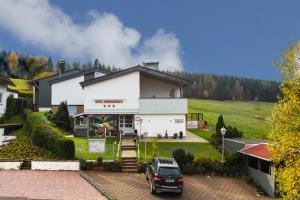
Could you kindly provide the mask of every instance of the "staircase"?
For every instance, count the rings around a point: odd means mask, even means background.
[[[137,165],[136,148],[135,143],[131,140],[133,139],[124,139],[123,138],[121,147],[122,153],[122,171],[125,172],[137,172]]]

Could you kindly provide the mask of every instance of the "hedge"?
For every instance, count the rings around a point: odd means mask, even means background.
[[[54,131],[42,118],[42,116],[37,115],[33,113],[33,112],[29,110],[25,110],[24,113],[26,121],[25,126],[27,132],[30,136],[33,144],[45,149],[53,153],[60,158],[65,159],[74,159],[75,152],[75,148],[74,141],[70,139],[66,138],[61,134]]]

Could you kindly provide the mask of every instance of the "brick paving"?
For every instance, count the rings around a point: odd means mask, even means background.
[[[197,175],[184,177],[185,182],[183,196],[178,196],[175,194],[169,193],[165,193],[157,195],[152,195],[150,192],[150,187],[143,174],[123,173],[113,173],[95,172],[91,171],[86,174],[92,177],[104,187],[109,192],[115,197],[120,200],[146,200],[169,199],[199,200],[246,200],[259,199],[263,200],[272,198],[261,196],[256,196],[256,191],[241,179],[240,178],[224,177],[219,177],[215,176],[211,177],[201,176]]]
[[[0,170],[0,199],[68,199],[95,200],[102,200],[106,199],[104,196],[79,175],[79,172],[63,171],[41,171],[21,170],[23,171],[15,170]]]

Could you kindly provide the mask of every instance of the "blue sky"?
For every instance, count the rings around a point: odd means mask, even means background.
[[[122,27],[134,29],[133,33],[126,33],[121,35],[117,42],[125,40],[130,35],[125,47],[117,45],[111,49],[102,47],[103,42],[98,44],[100,59],[110,63],[117,62],[119,54],[124,61],[119,64],[133,63],[139,59],[149,58],[153,60],[157,56],[161,59],[177,60],[166,64],[177,66],[189,72],[197,72],[223,74],[274,80],[280,80],[280,72],[272,63],[279,59],[282,52],[300,38],[300,26],[298,25],[300,17],[300,1],[283,1],[259,0],[243,1],[237,0],[217,1],[213,0],[205,1],[160,1],[156,0],[148,1],[135,0],[129,1],[105,1],[96,0],[82,1],[78,0],[66,1],[50,0],[48,7],[59,10],[75,24],[84,27],[91,23],[91,10],[100,15],[108,13],[117,18],[118,22],[122,23]],[[61,52],[59,46],[47,44],[43,39],[35,41],[31,38],[22,37],[15,28],[0,21],[0,47],[9,50],[13,50],[24,53],[50,55],[55,58],[63,57],[69,60],[80,60],[84,62],[99,54],[91,53],[81,57],[72,56],[65,52],[73,50],[67,49]],[[75,55],[91,48],[87,46],[80,51],[70,54]],[[111,34],[104,34],[101,40],[110,39]],[[130,52],[129,56],[124,58],[123,49]],[[159,57],[163,53],[161,47],[168,51],[165,56]],[[38,32],[37,27],[33,26],[32,32]],[[12,24],[14,15],[8,18]],[[114,56],[114,48],[119,50]],[[160,45],[158,51],[154,45]],[[106,48],[111,53],[104,52]],[[77,48],[75,44],[71,49]],[[46,29],[42,26],[41,31]]]

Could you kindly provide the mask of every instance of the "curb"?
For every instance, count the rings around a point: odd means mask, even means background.
[[[97,190],[109,200],[118,200],[114,197],[107,191],[96,181],[91,177],[84,172],[85,171],[80,171],[80,176],[82,177],[89,183]]]

